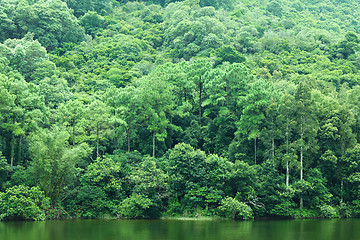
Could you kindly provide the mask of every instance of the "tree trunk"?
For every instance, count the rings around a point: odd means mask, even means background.
[[[301,140],[300,145],[301,143],[300,148],[300,180],[303,180],[303,134],[304,136],[303,127],[303,117],[301,117],[301,133],[299,134],[301,134],[300,138],[301,136],[300,142]],[[301,196],[300,201],[300,209],[304,208],[303,207],[303,199]]]
[[[97,134],[96,146],[97,150],[97,158],[99,158],[99,126],[97,125],[96,133],[97,131],[96,135]]]
[[[254,162],[256,166],[257,163],[257,140],[255,136],[254,141]]]
[[[73,137],[73,146],[75,146],[75,123],[73,123],[73,135],[72,133]]]
[[[10,154],[10,167],[13,168],[15,159],[15,142],[16,142],[14,134],[12,134],[12,138],[10,144],[11,151]]]
[[[21,134],[19,137],[19,142],[18,157],[18,161],[21,162],[21,161],[22,153],[21,155],[22,147],[22,140],[23,136]]]
[[[130,144],[130,127],[127,131],[127,151],[130,152],[131,151]]]
[[[341,196],[340,201],[342,204],[343,200],[343,188],[344,182],[342,176],[341,178],[341,182],[340,191],[340,196],[341,194],[340,198]]]
[[[272,161],[274,165],[275,162],[275,147],[274,136],[272,139]]]
[[[286,165],[286,186],[288,189],[289,185],[289,163],[287,160]]]
[[[199,89],[199,107],[198,105],[199,111],[199,121],[201,124],[202,112],[202,91],[203,85],[201,81],[201,77],[200,76]]]
[[[156,138],[156,134],[154,130],[153,132],[153,150],[152,155],[155,159],[155,150]]]
[[[300,153],[300,180],[303,180],[303,147],[301,143],[301,147],[300,150],[301,148]]]
[[[288,155],[289,151],[289,123],[287,123],[286,128],[286,155]],[[286,163],[286,186],[288,189],[289,185],[289,162],[287,158]]]

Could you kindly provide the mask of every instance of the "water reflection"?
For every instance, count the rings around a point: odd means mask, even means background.
[[[356,219],[349,220],[301,220],[279,221],[246,221],[242,222],[226,221],[192,221],[158,220],[153,221],[139,220],[134,221],[120,220],[85,220],[63,221],[31,222],[0,222],[0,239],[13,240],[96,240],[102,239],[111,240],[155,240],[185,240],[213,240],[217,239],[228,240],[309,240],[339,240],[360,239],[360,220]]]

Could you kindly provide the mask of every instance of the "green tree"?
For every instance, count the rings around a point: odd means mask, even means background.
[[[95,139],[96,158],[100,158],[100,140],[104,133],[103,130],[107,128],[109,125],[110,110],[108,106],[100,100],[96,99],[95,98],[85,109],[86,113],[85,111],[86,120],[89,121],[86,126],[88,127],[90,131],[95,130]],[[93,134],[89,137],[92,138]]]
[[[50,206],[50,199],[45,196],[44,192],[37,187],[30,188],[25,186],[20,185],[9,188],[4,192],[0,192],[0,219],[9,220],[33,220],[37,221],[46,219],[46,212]]]
[[[43,100],[39,93],[38,88],[34,85],[25,81],[22,76],[15,72],[8,72],[8,76],[0,75],[0,91],[5,94],[2,97],[5,104],[1,110],[2,119],[0,127],[7,133],[8,144],[7,151],[4,152],[7,159],[9,160],[11,167],[23,160],[21,156],[23,139],[38,128],[38,127],[47,123],[47,109],[44,104]]]
[[[70,10],[65,3],[59,0],[51,1],[47,1],[43,0],[30,2],[25,0],[17,1],[10,1],[6,0],[1,2],[1,5],[6,13],[10,12],[11,19],[15,24],[17,28],[11,35],[13,37],[21,38],[30,32],[34,33],[34,37],[45,47],[49,50],[52,50],[64,42],[81,42],[84,38],[84,34],[83,30],[80,26],[77,19],[72,15]],[[6,35],[10,33],[5,33]]]
[[[173,87],[170,83],[165,80],[162,76],[163,75],[161,71],[156,71],[147,77],[142,79],[138,81],[137,94],[139,98],[139,105],[141,117],[145,120],[147,125],[147,129],[152,133],[152,156],[155,157],[156,147],[156,140],[160,141],[164,141],[167,136],[167,127],[175,127],[170,121],[169,119],[171,116],[174,108],[172,91]]]
[[[81,121],[85,114],[85,107],[83,102],[79,100],[75,99],[77,100],[71,100],[65,103],[66,104],[61,104],[58,109],[58,121],[64,125],[71,136],[72,140],[72,145],[75,146],[76,144],[76,136],[77,132],[76,130]]]
[[[265,121],[266,110],[272,101],[277,97],[275,89],[273,85],[265,80],[259,79],[247,84],[247,90],[244,96],[239,97],[239,103],[238,105],[242,106],[242,115],[237,123],[238,129],[237,133],[242,133],[248,135],[248,139],[254,139],[254,163],[257,164],[257,138],[259,137]]]
[[[45,194],[45,196],[50,197],[52,205],[58,205],[68,193],[76,182],[77,166],[81,161],[89,156],[91,152],[87,144],[82,144],[72,148],[70,148],[68,144],[69,134],[65,131],[58,128],[51,129],[46,129],[40,130],[31,136],[30,149],[31,155],[33,160],[30,167],[32,172],[36,179],[36,183]]]
[[[227,218],[231,218],[235,220],[238,219],[246,220],[253,219],[253,214],[252,210],[249,206],[244,203],[240,202],[237,200],[231,197],[227,197],[221,201],[221,205],[219,209]]]

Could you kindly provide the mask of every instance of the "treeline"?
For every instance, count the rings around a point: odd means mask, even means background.
[[[242,1],[146,1],[142,2],[115,1],[5,0],[0,3],[0,220],[39,220],[77,217],[88,218],[112,217],[127,218],[153,218],[179,216],[205,216],[244,219],[267,216],[296,218],[319,217],[355,217],[360,215],[360,148],[359,25],[357,15],[360,5],[358,1]]]

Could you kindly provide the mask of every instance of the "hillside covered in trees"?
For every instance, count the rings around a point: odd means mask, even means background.
[[[348,0],[187,0],[183,1],[157,0],[152,1],[98,0],[1,0],[0,5],[0,220],[39,220],[65,218],[93,218],[112,217],[127,218],[192,217],[203,216],[248,219],[259,217],[307,218],[312,217],[360,217],[360,0]]]

